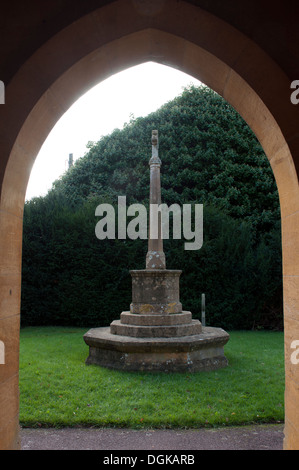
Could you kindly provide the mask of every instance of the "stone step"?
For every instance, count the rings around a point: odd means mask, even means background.
[[[189,323],[186,324],[150,326],[138,326],[134,325],[122,324],[120,320],[114,320],[110,325],[110,330],[111,334],[122,336],[136,337],[141,338],[159,338],[157,337],[170,338],[179,337],[200,334],[202,330],[201,324],[199,320],[193,320]]]
[[[214,370],[222,367],[226,367],[228,363],[224,355],[224,345],[229,341],[229,334],[220,328],[202,327],[202,332],[198,335],[185,336],[174,338],[140,338],[125,336],[112,335],[109,327],[102,327],[89,330],[83,337],[85,342],[89,347],[89,355],[85,364],[93,364],[118,370],[135,371],[192,372],[207,370]]]
[[[135,314],[126,311],[121,313],[120,318],[122,324],[126,324],[140,326],[158,326],[175,325],[186,324],[191,323],[192,319],[192,313],[187,311],[175,314],[168,314],[164,315],[160,314]]]

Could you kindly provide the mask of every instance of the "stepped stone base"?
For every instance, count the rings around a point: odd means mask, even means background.
[[[119,320],[113,320],[109,327],[91,329],[84,336],[84,341],[89,347],[89,355],[85,364],[95,364],[112,369],[131,371],[193,372],[212,370],[227,366],[227,360],[224,355],[224,346],[229,339],[229,335],[220,328],[207,327],[203,328],[200,321],[192,318],[191,312],[182,311],[182,305],[179,298],[179,278],[182,271],[161,269],[151,270],[147,269],[130,271],[132,278],[132,301],[129,311],[122,312]]]
[[[89,355],[85,364],[94,364],[112,369],[131,371],[191,372],[213,370],[227,366],[227,360],[224,355],[223,347],[229,339],[229,335],[222,328],[202,327],[199,334],[166,338],[168,337],[139,337],[118,335],[111,333],[110,327],[90,329],[84,336],[84,341],[89,347]]]
[[[197,334],[201,332],[201,324],[198,320],[194,320],[189,324],[183,324],[164,326],[159,325],[155,326],[146,326],[132,325],[122,324],[120,320],[116,320],[111,323],[110,328],[111,333],[117,335],[135,337],[166,337],[168,338],[180,336],[185,336],[193,334]]]
[[[166,315],[150,314],[135,314],[128,312],[121,312],[120,319],[122,324],[126,324],[144,326],[156,326],[173,325],[177,325],[186,323],[190,323],[192,320],[192,312],[184,311],[180,313]]]
[[[168,338],[182,336],[187,336],[201,333],[201,323],[197,320],[192,320],[192,316],[191,312],[183,312],[176,314],[133,314],[129,312],[122,312],[120,319],[113,321],[110,325],[110,332],[113,334],[122,336],[150,338],[164,337]]]

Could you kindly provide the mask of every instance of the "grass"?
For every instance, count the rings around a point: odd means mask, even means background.
[[[282,422],[284,418],[284,357],[283,332],[249,331],[230,332],[230,339],[225,348],[225,354],[229,362],[229,367],[217,371],[193,373],[161,373],[113,371],[92,365],[86,367],[85,360],[88,354],[88,348],[82,339],[86,329],[74,328],[28,327],[21,330],[20,357],[20,422],[22,426],[32,427],[41,426],[69,427],[80,426],[150,428],[187,428]]]

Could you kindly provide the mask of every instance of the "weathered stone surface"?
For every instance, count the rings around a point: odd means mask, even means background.
[[[224,355],[224,346],[229,339],[229,334],[220,328],[205,327],[200,334],[175,338],[140,338],[116,335],[111,334],[109,327],[104,328],[98,328],[89,330],[84,336],[84,341],[89,347],[89,355],[85,364],[96,364],[105,367],[122,370],[134,370],[174,372],[182,372],[186,371],[193,372],[205,370],[211,370],[227,366],[228,362]]]
[[[165,255],[163,251],[156,251],[152,250],[148,252],[146,256],[146,265],[147,269],[166,269],[166,260]]]
[[[161,186],[160,173],[161,161],[158,155],[159,143],[158,134],[158,130],[152,130],[152,155],[149,161],[150,171],[150,192],[149,197],[150,207],[148,229],[149,227],[148,246],[148,252],[146,256],[146,269],[166,269],[166,259],[163,250],[162,223],[161,225],[161,212],[156,219],[152,213],[151,208],[155,205],[161,204]]]
[[[172,325],[177,325],[186,323],[190,323],[192,319],[192,312],[184,311],[180,313],[167,315],[163,314],[134,314],[130,312],[121,312],[120,319],[122,324],[137,325],[143,326]]]
[[[193,320],[189,323],[185,324],[173,325],[162,325],[148,326],[132,325],[122,324],[120,320],[116,320],[111,323],[110,328],[111,333],[117,335],[151,338],[154,337],[161,337],[174,338],[180,336],[189,336],[195,334],[199,334],[201,331],[201,323],[197,320]]]
[[[131,270],[130,273],[132,277],[132,302],[130,306],[130,313],[151,314],[155,313],[160,314],[178,313],[182,312],[182,305],[179,298],[179,278],[182,271],[178,270],[168,270]]]

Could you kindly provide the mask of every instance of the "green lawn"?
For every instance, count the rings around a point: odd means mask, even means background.
[[[217,371],[193,373],[174,373],[124,372],[108,370],[94,365],[86,366],[84,361],[88,355],[88,348],[83,340],[83,335],[88,329],[77,328],[32,327],[21,329],[20,362],[20,422],[22,426],[69,426],[130,427],[134,428],[149,427],[162,428],[215,426],[279,422],[284,421],[284,355],[283,332],[249,331],[230,332],[230,339],[225,348],[225,354],[229,362],[229,367]]]

